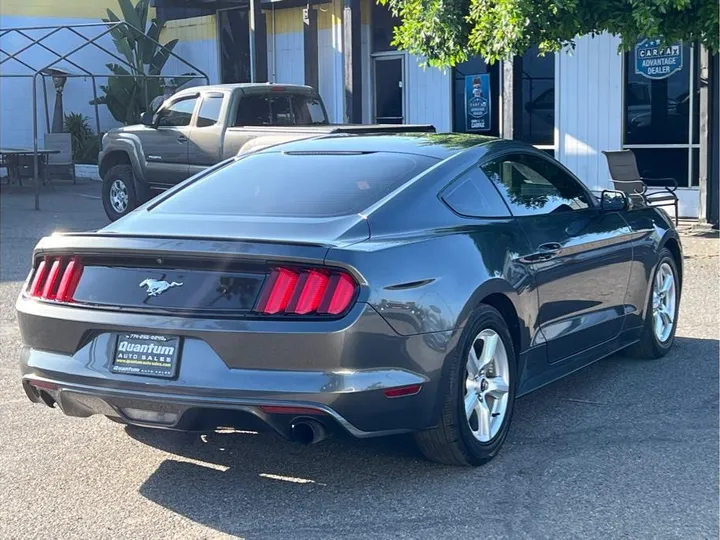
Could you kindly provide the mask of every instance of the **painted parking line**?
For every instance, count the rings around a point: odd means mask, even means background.
[[[76,192],[71,192],[75,195],[86,198],[91,199],[97,200],[101,200],[101,197],[99,196],[85,194]]]

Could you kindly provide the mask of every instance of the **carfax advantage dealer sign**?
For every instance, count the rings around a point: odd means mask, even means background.
[[[664,44],[662,39],[644,39],[635,45],[635,73],[650,79],[658,80],[668,78],[673,74],[681,70],[683,66],[683,47],[682,42],[668,44]]]

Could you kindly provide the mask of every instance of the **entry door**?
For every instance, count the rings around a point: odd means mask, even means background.
[[[404,124],[405,117],[404,94],[404,55],[393,55],[391,56],[381,56],[373,58],[374,70],[374,101],[375,105],[374,122],[382,124]]]

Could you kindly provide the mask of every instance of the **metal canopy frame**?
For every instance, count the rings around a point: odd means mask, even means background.
[[[93,98],[95,113],[96,134],[100,137],[100,130],[97,78],[123,77],[149,79],[160,79],[173,75],[163,74],[132,74],[138,69],[127,60],[97,41],[116,30],[156,44],[171,57],[175,58],[194,72],[190,74],[180,73],[174,75],[205,79],[205,84],[209,84],[209,78],[207,74],[143,32],[124,21],[23,27],[0,28],[0,40],[7,35],[18,34],[30,42],[12,54],[6,51],[0,43],[0,67],[13,60],[25,69],[25,73],[10,73],[0,70],[0,79],[9,78],[32,78],[33,116],[33,176],[35,188],[35,210],[40,210],[40,194],[38,148],[38,120],[37,89],[38,77],[42,77],[45,109],[46,131],[50,131],[49,113],[45,80],[50,74],[50,70],[57,69],[59,64],[66,63],[81,72],[62,75],[68,78],[90,78],[93,86]],[[102,73],[89,70],[74,60],[73,55],[91,46],[108,55],[131,72],[127,75],[116,75],[109,70]],[[79,45],[64,54],[60,54],[43,42],[51,37],[59,34],[64,31],[69,32],[82,40]],[[20,58],[22,54],[31,51],[35,46],[58,57],[48,64],[38,67]],[[93,36],[84,35],[79,29],[104,28]],[[43,31],[43,36],[33,38],[28,32]],[[144,89],[147,95],[147,84]],[[102,139],[99,146],[102,150]]]

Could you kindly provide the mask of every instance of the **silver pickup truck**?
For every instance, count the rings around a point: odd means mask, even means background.
[[[316,91],[309,86],[265,84],[231,84],[197,87],[181,91],[166,100],[155,114],[145,113],[142,118],[142,124],[113,129],[104,136],[99,157],[99,172],[103,180],[102,197],[105,210],[110,220],[116,220],[158,193],[209,167],[243,152],[296,139],[314,137],[332,133],[435,131],[433,126],[425,125],[329,125],[325,106]]]

